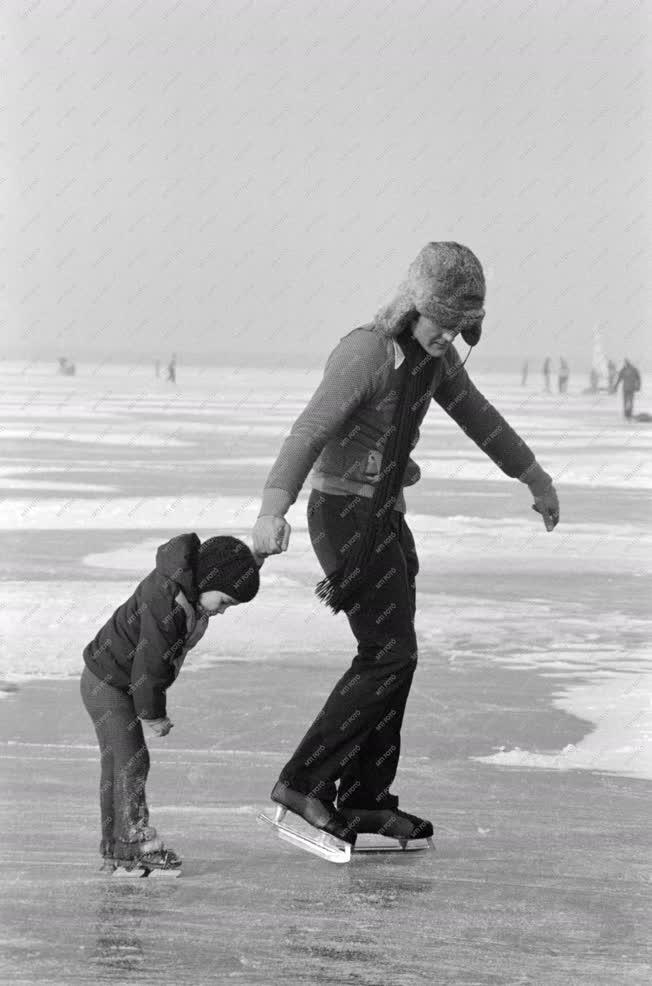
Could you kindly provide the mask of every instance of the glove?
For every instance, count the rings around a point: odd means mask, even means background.
[[[141,720],[144,731],[146,735],[151,736],[162,737],[166,736],[174,725],[168,717],[165,717],[153,720]]]

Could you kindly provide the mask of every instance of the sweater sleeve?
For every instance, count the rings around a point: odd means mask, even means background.
[[[534,480],[540,481],[544,476],[549,482],[553,481],[543,471],[536,461],[534,454],[524,441],[474,385],[463,366],[455,348],[451,346],[446,358],[444,376],[434,392],[434,399],[465,432],[492,460],[505,474],[528,484]]]
[[[183,638],[179,636],[172,614],[162,620],[157,619],[149,606],[141,613],[139,641],[134,653],[130,688],[137,716],[143,719],[159,719],[166,716],[166,689],[173,683],[176,673],[174,660],[183,648]]]
[[[327,442],[338,433],[352,412],[372,395],[378,375],[389,360],[384,341],[371,331],[357,330],[344,337],[329,356],[322,380],[306,407],[296,420],[284,442],[265,483],[259,516],[270,515],[283,516],[295,501],[311,469]]]

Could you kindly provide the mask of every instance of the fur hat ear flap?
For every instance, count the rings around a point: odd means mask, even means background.
[[[394,298],[377,312],[374,323],[378,330],[386,336],[396,338],[405,330],[407,320],[417,314],[413,299],[406,280],[400,285]]]
[[[476,323],[461,331],[461,336],[466,344],[472,347],[478,344],[480,340],[482,331],[481,323]]]

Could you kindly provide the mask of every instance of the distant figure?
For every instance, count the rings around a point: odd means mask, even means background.
[[[174,353],[168,365],[167,372],[167,379],[169,382],[176,383],[176,356]]]
[[[156,378],[160,378],[160,360],[158,359],[156,360],[155,361],[155,372]]]
[[[608,371],[608,391],[613,392],[615,386],[615,382],[617,374],[617,368],[615,362],[609,358],[607,365]]]
[[[75,364],[69,360],[65,357],[59,357],[58,359],[59,367],[58,372],[63,375],[70,376],[75,375],[76,369]]]
[[[525,361],[522,366],[521,381],[521,386],[525,386],[527,382],[528,372],[528,363],[529,362]]]
[[[589,393],[597,393],[599,388],[599,375],[598,371],[593,367],[590,372],[590,380]]]
[[[558,376],[558,390],[561,395],[567,393],[569,374],[569,368],[567,363],[564,358],[560,358]]]
[[[614,384],[613,393],[617,390],[618,385],[622,380],[623,386],[623,411],[625,419],[630,420],[633,412],[634,394],[641,389],[641,377],[637,368],[626,358]]]
[[[546,358],[543,365],[543,372],[545,391],[549,393],[550,391],[551,358],[547,357]]]

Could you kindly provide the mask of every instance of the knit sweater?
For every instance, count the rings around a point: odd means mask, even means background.
[[[292,427],[265,482],[260,515],[283,516],[295,500],[312,468],[311,485],[315,489],[340,495],[353,494],[371,498],[382,467],[382,456],[407,368],[404,355],[396,339],[382,335],[371,324],[354,330],[342,338],[327,360],[323,378],[313,396]],[[471,381],[453,345],[438,361],[429,394],[418,414],[420,426],[433,398],[507,475],[540,488],[550,485],[551,479],[536,462],[533,452]],[[420,478],[419,465],[409,457],[401,487],[414,485]],[[405,512],[405,501],[402,488],[395,509]],[[413,447],[418,443],[418,428]]]

